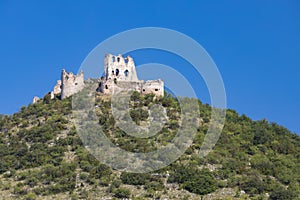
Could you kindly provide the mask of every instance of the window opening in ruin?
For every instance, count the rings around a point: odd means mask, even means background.
[[[115,62],[115,57],[113,56],[112,58],[112,62]]]
[[[118,62],[120,62],[120,58],[118,56],[117,61]]]
[[[112,70],[112,74],[114,75],[114,70]]]
[[[158,89],[155,89],[155,91],[158,91]]]
[[[108,89],[108,87],[109,86],[105,85],[105,89]]]
[[[145,92],[145,89],[142,90]]]
[[[78,83],[75,83],[75,85],[78,85]]]
[[[125,76],[128,76],[129,71],[126,69],[124,72]]]
[[[116,76],[120,75],[119,74],[119,69],[116,69]]]

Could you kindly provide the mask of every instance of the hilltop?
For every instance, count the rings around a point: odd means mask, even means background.
[[[192,145],[177,161],[166,167],[152,173],[136,174],[117,171],[108,167],[95,158],[87,151],[79,137],[72,121],[71,97],[61,100],[57,94],[53,100],[48,94],[34,104],[22,107],[18,113],[0,118],[0,199],[102,199],[118,198],[145,199],[284,199],[299,199],[300,167],[300,137],[285,128],[274,123],[270,123],[266,120],[254,121],[244,115],[240,116],[235,110],[228,109],[225,126],[220,138],[214,149],[208,156],[201,158],[197,154],[204,139],[210,118],[211,107],[198,101],[200,107],[202,124],[198,129]],[[178,115],[179,107],[177,99],[168,94],[163,97],[156,98],[151,94],[141,95],[135,92],[131,99],[130,106],[131,110],[130,115],[137,124],[144,123],[148,117],[146,110],[155,103],[160,104],[167,110],[168,119],[163,128],[159,133],[148,139],[136,139],[117,128],[112,114],[110,98],[97,95],[96,104],[99,121],[111,141],[127,151],[144,152],[149,152],[162,145],[166,145],[172,138],[179,127],[180,119]]]

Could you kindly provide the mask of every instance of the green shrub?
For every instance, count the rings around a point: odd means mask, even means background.
[[[180,184],[185,189],[193,193],[199,194],[202,195],[208,194],[215,191],[217,183],[212,174],[212,173],[207,170],[200,170],[183,166],[177,166],[174,171],[176,171],[169,177],[168,182],[176,182]]]
[[[130,190],[123,188],[119,188],[114,191],[114,196],[118,198],[130,198],[131,194]]]
[[[123,172],[121,175],[121,179],[124,184],[137,185],[143,185],[148,181],[149,181],[151,176],[149,175],[151,174],[141,173],[131,173]]]

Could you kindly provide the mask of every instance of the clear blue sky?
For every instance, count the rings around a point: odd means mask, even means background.
[[[0,60],[1,72],[0,87],[1,91],[0,106],[0,113],[10,114],[18,111],[21,106],[29,104],[35,95],[42,96],[51,90],[59,76],[62,68],[76,72],[85,57],[96,45],[108,37],[125,30],[139,27],[154,26],[169,28],[182,32],[193,38],[203,46],[215,61],[223,77],[228,99],[228,107],[245,114],[256,120],[264,118],[285,126],[295,132],[300,133],[300,33],[300,1],[294,0],[278,1],[274,0],[258,1],[151,1],[62,1],[58,0],[44,1],[17,1],[1,0],[0,5]],[[148,61],[147,58],[136,57],[135,61],[139,64]],[[168,64],[168,56],[156,58],[161,61],[163,57]],[[209,102],[208,97],[203,97],[203,102]]]

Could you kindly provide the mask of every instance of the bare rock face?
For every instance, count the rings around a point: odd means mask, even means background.
[[[98,91],[99,91],[105,94],[111,94],[115,92],[121,91],[125,89],[130,90],[134,90],[139,92],[142,94],[147,94],[152,93],[156,96],[164,96],[164,82],[161,80],[152,80],[146,81],[138,79],[135,66],[134,61],[130,56],[123,58],[122,55],[115,56],[110,54],[105,55],[104,64],[105,64],[104,69],[105,74],[100,82]]]
[[[72,72],[68,73],[64,70],[62,70],[61,85],[61,99],[67,98],[68,97],[79,92],[80,91],[84,88],[84,73],[82,72],[81,71],[79,75],[74,75]]]

